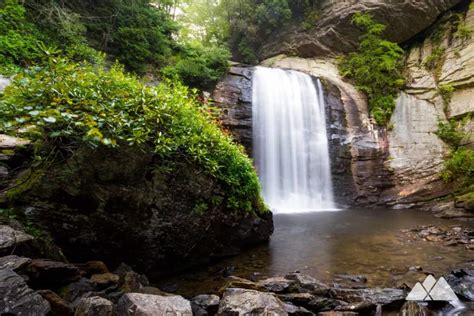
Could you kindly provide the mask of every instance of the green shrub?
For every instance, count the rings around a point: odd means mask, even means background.
[[[7,74],[11,74],[19,70],[18,65],[27,66],[38,60],[43,55],[40,48],[41,41],[39,33],[35,26],[27,21],[26,16],[26,12],[23,6],[16,0],[5,0],[0,3],[0,72]]]
[[[173,65],[165,67],[162,72],[165,77],[170,78],[177,77],[189,86],[201,89],[207,89],[212,88],[214,84],[226,74],[229,64],[230,54],[227,49],[212,46],[204,47],[198,44],[185,46],[177,61]]]
[[[438,86],[438,91],[443,100],[444,106],[445,106],[445,110],[447,110],[449,105],[451,102],[453,94],[455,90],[455,88],[450,84],[443,84]]]
[[[445,162],[445,167],[441,175],[447,181],[457,181],[463,184],[463,186],[467,187],[474,184],[474,151],[469,149],[464,148],[460,148],[453,152],[451,158]]]
[[[438,129],[435,134],[442,140],[449,145],[455,150],[460,147],[461,144],[464,138],[465,139],[467,135],[461,130],[462,126],[462,122],[459,122],[454,119],[446,122],[438,122]]]
[[[165,161],[179,158],[193,161],[221,183],[227,193],[227,206],[235,210],[262,212],[266,210],[260,196],[260,185],[251,161],[243,152],[242,148],[232,143],[230,137],[223,134],[213,122],[208,112],[197,104],[196,100],[187,87],[175,82],[165,82],[156,87],[147,87],[131,76],[124,74],[121,66],[115,65],[109,71],[98,65],[71,63],[59,58],[53,58],[43,67],[33,67],[14,77],[12,84],[6,89],[0,102],[0,131],[29,138],[36,143],[39,149],[36,154],[40,160],[49,157],[60,157],[82,146],[145,146],[153,148],[156,155]]]
[[[402,59],[405,52],[395,43],[382,39],[382,35],[385,29],[385,25],[375,22],[369,14],[357,13],[352,17],[352,22],[363,31],[357,52],[352,53],[339,59],[339,69],[342,76],[354,80],[357,88],[367,95],[369,107],[372,115],[378,124],[383,125],[387,124],[395,106],[395,100],[398,94],[399,90],[404,84],[404,78],[402,74]]]

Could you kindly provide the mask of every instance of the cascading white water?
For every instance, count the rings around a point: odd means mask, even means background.
[[[276,69],[257,67],[253,79],[253,152],[266,203],[277,213],[291,213],[327,210],[334,210],[329,154],[326,126],[325,104],[322,87],[319,80],[315,84],[310,76],[299,72]]]

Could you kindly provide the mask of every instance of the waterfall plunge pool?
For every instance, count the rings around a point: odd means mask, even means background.
[[[438,242],[406,240],[404,231],[422,225],[461,226],[474,228],[474,223],[434,218],[432,214],[416,210],[374,210],[348,209],[343,212],[321,212],[298,214],[278,214],[274,216],[275,232],[269,243],[248,250],[238,256],[225,259],[211,265],[164,280],[158,285],[164,288],[175,287],[178,294],[189,296],[205,293],[216,293],[226,282],[224,275],[229,274],[249,279],[284,275],[296,271],[310,275],[331,285],[338,274],[365,275],[368,287],[394,287],[406,283],[411,286],[425,277],[424,272],[434,273],[436,277],[440,276],[462,266],[474,269],[474,254],[462,245],[444,247]],[[416,271],[421,267],[423,271]]]

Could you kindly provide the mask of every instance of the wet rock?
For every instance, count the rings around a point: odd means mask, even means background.
[[[286,280],[296,281],[291,285],[292,289],[289,291],[296,292],[310,292],[317,295],[324,295],[328,294],[329,290],[329,286],[321,282],[310,276],[304,274],[298,273],[293,273],[285,276]]]
[[[49,302],[51,308],[51,312],[52,316],[64,316],[73,315],[73,311],[69,306],[67,302],[57,294],[49,290],[40,290],[36,292],[43,297],[43,298]]]
[[[195,305],[204,311],[209,315],[213,315],[217,313],[219,307],[220,299],[217,295],[207,295],[203,294],[205,295],[201,295],[195,296],[191,301],[192,306],[193,304],[193,311]]]
[[[26,268],[24,272],[30,279],[29,283],[34,287],[61,286],[77,281],[82,277],[80,271],[75,265],[43,259],[34,259]]]
[[[89,279],[83,278],[78,281],[70,284],[69,284],[61,289],[60,294],[63,298],[70,302],[72,302],[76,300],[82,296],[86,293],[92,292],[96,290],[95,286],[93,284]]]
[[[77,305],[76,310],[74,315],[77,316],[109,316],[113,315],[113,303],[110,301],[101,297],[95,296],[81,299]]]
[[[24,232],[5,225],[0,225],[0,255],[5,254],[5,255],[14,248],[26,242],[31,241],[35,238],[34,237]]]
[[[289,288],[296,282],[283,277],[274,277],[272,278],[266,279],[258,282],[257,285],[258,287],[266,289],[268,291],[276,293],[281,293],[288,292]]]
[[[292,293],[288,294],[281,294],[277,296],[282,300],[282,301],[291,303],[298,306],[302,306],[307,307],[309,302],[310,302],[315,299],[315,296],[309,293]]]
[[[109,273],[109,271],[107,267],[104,262],[100,261],[89,261],[85,263],[75,263],[74,265],[86,273],[85,276],[90,277],[95,274],[100,274]]]
[[[254,290],[233,288],[229,288],[224,293],[219,306],[218,315],[287,315],[285,304],[273,294],[264,292],[259,292]]]
[[[133,271],[128,271],[120,276],[120,289],[126,293],[138,292],[142,287],[149,284],[148,280],[144,278],[144,277]],[[143,282],[144,284],[141,283]]]
[[[10,270],[0,270],[0,314],[11,315],[40,316],[48,314],[51,310],[50,305],[43,297],[29,288],[22,277]]]
[[[362,284],[367,283],[367,277],[362,275],[355,275],[343,274],[340,274],[336,275],[336,281],[342,280],[346,281],[350,281],[356,283],[360,283]]]
[[[1,257],[0,260],[0,270],[8,269],[17,272],[26,266],[31,263],[31,259],[14,255],[8,255],[10,256]]]
[[[262,288],[256,283],[246,279],[234,276],[230,276],[227,280],[225,286],[221,288],[219,292],[220,292],[221,295],[227,288],[239,288],[255,290],[265,290]]]
[[[103,289],[113,285],[116,285],[119,281],[120,277],[118,275],[110,273],[104,273],[102,274],[95,274],[91,276],[90,281],[94,284],[100,289]]]
[[[474,301],[474,271],[467,269],[459,269],[461,270],[456,270],[445,276],[445,278],[448,283],[452,288],[457,295],[463,299],[470,301]]]
[[[386,288],[377,288],[355,289],[342,289],[332,288],[331,291],[331,296],[337,299],[347,302],[351,303],[364,302],[369,302],[373,304],[380,305],[386,305],[394,303],[399,303],[404,301],[406,296],[406,292],[402,290],[398,289]]]
[[[192,312],[191,303],[187,300],[180,296],[162,296],[133,293],[129,293],[122,296],[117,305],[117,315],[121,316],[130,315],[145,316],[166,315],[193,316]]]
[[[285,309],[288,314],[288,315],[301,316],[307,316],[316,315],[303,307],[293,305],[293,304],[288,303],[284,303],[284,305]]]
[[[314,299],[309,302],[308,301],[307,308],[310,310],[317,313],[318,312],[327,311],[335,309],[340,306],[343,305],[347,304],[347,303],[334,299],[322,297],[315,297]]]
[[[10,150],[30,144],[30,141],[27,140],[6,135],[0,134],[0,149],[5,149]]]

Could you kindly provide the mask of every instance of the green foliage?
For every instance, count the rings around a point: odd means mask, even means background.
[[[433,48],[432,53],[425,59],[424,64],[424,65],[427,70],[434,71],[438,73],[442,65],[443,61],[443,57],[445,52],[445,48],[441,47],[435,47],[437,48]]]
[[[42,54],[40,46],[41,42],[38,31],[33,24],[29,23],[26,18],[26,12],[23,6],[16,0],[4,0],[0,5],[0,73],[7,74],[15,73],[19,70],[18,65],[27,66],[41,58]]]
[[[443,84],[438,86],[438,91],[443,100],[444,105],[446,110],[451,102],[452,97],[455,90],[454,86],[453,86],[450,84]]]
[[[402,73],[402,59],[405,52],[397,44],[383,39],[382,35],[385,29],[385,25],[375,22],[369,14],[361,13],[356,13],[352,19],[353,23],[364,32],[360,37],[360,43],[357,52],[352,53],[339,59],[339,69],[342,76],[354,80],[357,88],[367,95],[370,110],[373,117],[378,124],[383,125],[387,124],[395,106],[395,98],[397,97],[399,90],[405,83]]]
[[[456,181],[460,183],[465,187],[469,186],[474,184],[474,151],[466,148],[460,148],[453,152],[449,160],[445,161],[445,167],[441,175],[445,181]]]
[[[453,35],[454,35],[454,37],[462,40],[467,39],[471,37],[474,30],[465,22],[465,18],[464,14],[458,13],[453,15],[455,19],[454,23],[454,26],[456,30]]]
[[[196,100],[187,87],[175,82],[163,82],[157,87],[147,87],[131,76],[124,74],[121,66],[115,65],[109,70],[97,65],[72,63],[60,58],[52,58],[44,67],[33,67],[14,77],[13,82],[5,91],[0,102],[0,130],[5,133],[26,137],[32,140],[40,150],[36,154],[42,159],[49,155],[57,159],[83,146],[97,147],[138,146],[144,149],[151,147],[162,160],[184,159],[196,163],[219,181],[228,194],[226,205],[234,210],[264,212],[265,208],[260,196],[260,186],[257,176],[250,160],[243,152],[242,148],[232,143],[230,137],[223,134],[213,121],[206,109],[198,105]]]
[[[190,44],[183,47],[183,50],[176,63],[163,69],[162,73],[165,77],[170,78],[177,77],[189,86],[201,89],[209,89],[221,78],[225,75],[228,69],[228,61],[230,58],[230,54],[227,49],[212,46],[206,47],[196,43],[192,45]]]
[[[463,140],[468,135],[462,131],[463,123],[454,119],[444,122],[438,122],[438,129],[435,134],[442,140],[449,145],[455,150],[459,148]]]

